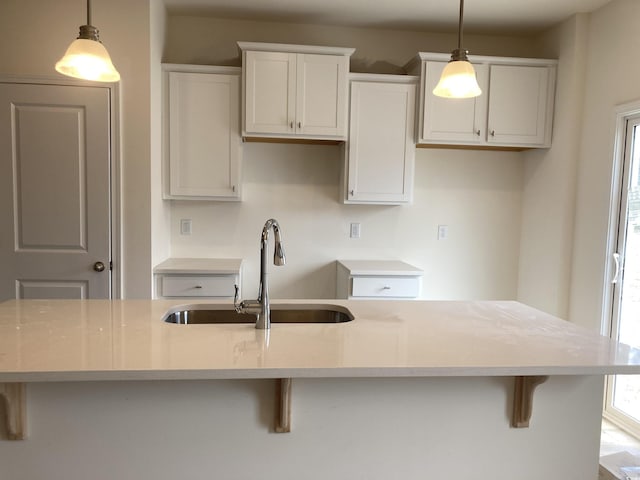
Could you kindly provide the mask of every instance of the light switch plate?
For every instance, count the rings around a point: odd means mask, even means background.
[[[360,238],[361,234],[361,224],[359,223],[351,223],[350,226],[350,238]]]
[[[438,240],[446,240],[448,237],[448,225],[438,225],[438,229],[437,236]]]
[[[191,235],[192,231],[192,220],[190,219],[181,219],[180,222],[180,234],[183,235]]]

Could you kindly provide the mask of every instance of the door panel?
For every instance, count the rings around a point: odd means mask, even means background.
[[[478,83],[485,94],[478,97],[465,99],[453,99],[437,97],[432,92],[439,81],[447,62],[428,61],[424,67],[425,83],[425,89],[423,101],[424,117],[421,135],[422,139],[437,143],[452,143],[463,142],[484,143],[487,134],[485,130],[487,109],[487,89],[489,82],[489,70],[487,65],[480,64],[474,65]]]
[[[611,317],[611,336],[618,341],[636,347],[640,347],[640,115],[627,117],[623,133],[624,147],[622,152],[621,171],[616,173],[621,177],[617,218],[616,239],[612,242],[615,246],[615,261],[617,265],[615,276],[611,281],[612,306]],[[630,431],[640,434],[640,378],[636,375],[616,375],[608,378],[605,411],[606,416]]]
[[[110,127],[109,92],[107,88],[96,87],[0,83],[0,213],[2,220],[0,236],[0,263],[4,266],[0,280],[0,298],[110,298],[110,270],[98,272],[92,268],[96,261],[110,265]]]

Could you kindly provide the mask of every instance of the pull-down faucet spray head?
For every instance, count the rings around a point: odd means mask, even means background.
[[[278,224],[273,224],[275,237],[274,252],[274,265],[278,266],[282,266],[286,264],[286,260],[285,253],[282,241],[279,227],[275,226]]]

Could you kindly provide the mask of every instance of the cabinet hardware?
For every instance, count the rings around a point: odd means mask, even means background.
[[[493,137],[495,137],[495,130],[491,130],[490,135]]]
[[[479,129],[474,133],[478,136],[482,135],[481,134],[481,130]]]
[[[292,122],[294,121],[290,122],[290,128],[293,129],[294,127],[294,122]]]
[[[298,122],[298,128],[301,129],[302,127],[302,126],[301,122]]]
[[[352,197],[354,194],[354,190],[350,190],[349,193]]]
[[[202,289],[203,287],[200,285],[196,285],[194,288],[198,289]]]

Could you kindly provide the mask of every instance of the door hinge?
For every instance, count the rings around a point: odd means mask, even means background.
[[[113,263],[111,260],[109,263],[109,270],[112,271],[113,269]]]

